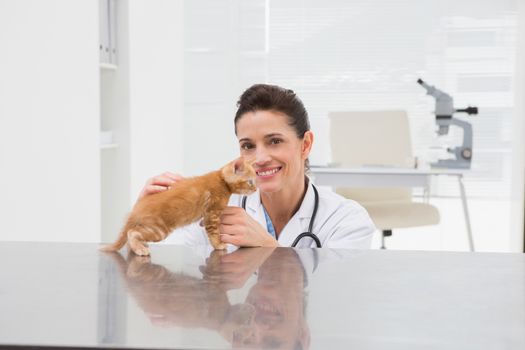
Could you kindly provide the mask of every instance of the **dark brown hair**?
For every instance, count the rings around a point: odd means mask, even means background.
[[[238,110],[237,110],[234,121],[235,127],[236,134],[237,132],[236,126],[239,119],[247,112],[264,111],[272,111],[279,112],[286,115],[288,120],[288,124],[293,127],[298,138],[302,139],[305,132],[310,130],[310,125],[307,112],[302,102],[293,90],[285,89],[276,85],[256,84],[244,91],[237,103]]]

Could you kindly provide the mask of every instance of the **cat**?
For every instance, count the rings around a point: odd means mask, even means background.
[[[174,229],[188,225],[202,218],[202,223],[206,230],[210,242],[215,249],[225,249],[227,245],[220,241],[219,225],[220,226],[220,214],[227,205],[230,195],[233,193],[249,195],[256,190],[255,183],[256,174],[251,162],[238,158],[216,171],[200,176],[182,179],[165,191],[143,197],[137,201],[115,243],[101,248],[102,251],[116,251],[122,248],[127,242],[131,250],[137,255],[146,256],[150,254],[147,242],[158,242],[166,238]]]

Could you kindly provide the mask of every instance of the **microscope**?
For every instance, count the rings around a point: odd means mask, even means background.
[[[444,135],[448,134],[449,126],[454,125],[463,129],[463,142],[461,146],[446,149],[448,152],[454,154],[456,158],[448,159],[442,159],[429,165],[434,168],[470,169],[472,156],[472,139],[473,137],[471,124],[453,117],[453,114],[457,112],[463,112],[469,115],[478,114],[478,107],[469,107],[462,109],[454,109],[453,99],[450,95],[434,87],[427,84],[419,78],[416,82],[426,89],[427,93],[435,98],[436,102],[436,107],[435,111],[436,119],[436,123],[439,127],[437,131],[437,135]]]

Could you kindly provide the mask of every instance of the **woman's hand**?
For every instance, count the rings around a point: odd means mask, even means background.
[[[248,215],[245,210],[239,207],[226,207],[221,214],[221,224],[219,228],[220,232],[221,242],[228,243],[241,247],[256,247],[260,246],[265,247],[274,247],[278,246],[277,241],[255,220]]]
[[[158,175],[148,179],[144,187],[140,193],[138,199],[140,199],[148,195],[149,195],[165,191],[178,181],[184,179],[181,175],[169,172],[165,172],[165,173]]]
[[[264,248],[260,249],[250,248],[238,249],[231,253],[226,253],[222,250],[216,250],[212,251],[210,257],[206,259],[206,265],[199,266],[199,270],[202,272],[204,280],[219,284],[223,290],[237,289],[242,288],[248,279],[264,262],[273,252],[275,248]]]

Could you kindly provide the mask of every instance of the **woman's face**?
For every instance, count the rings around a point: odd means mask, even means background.
[[[304,289],[305,285],[303,265],[294,250],[277,250],[259,267],[257,282],[251,289],[246,299],[246,304],[251,305],[254,311],[253,321],[250,325],[251,333],[243,339],[238,338],[239,343],[234,342],[234,346],[250,348],[255,347],[287,349],[293,348],[295,343],[301,343],[304,348],[308,348],[310,335],[304,312],[305,304],[305,298]]]
[[[286,115],[273,111],[257,111],[245,113],[241,116],[236,125],[241,155],[247,159],[255,159],[254,165],[257,175],[257,186],[261,192],[271,193],[280,191],[284,188],[294,188],[299,181],[304,181],[304,163],[310,151],[313,139],[312,131],[307,131],[302,139],[298,138],[294,129],[288,124]]]

